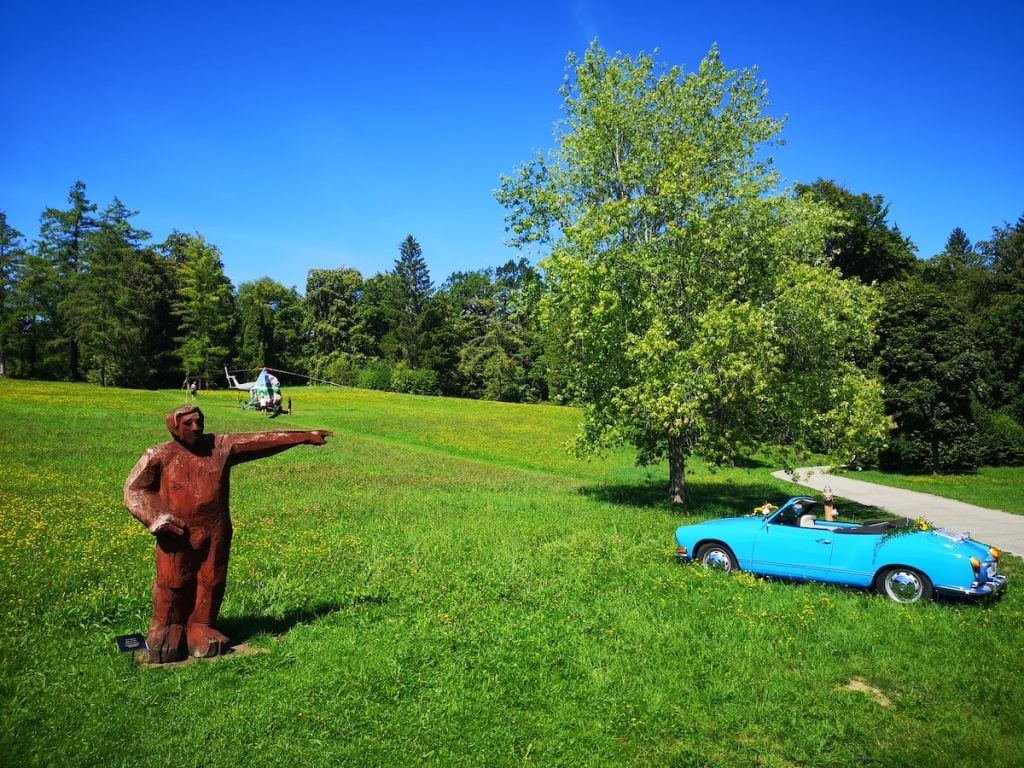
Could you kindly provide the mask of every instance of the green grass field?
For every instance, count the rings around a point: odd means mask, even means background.
[[[234,392],[201,395],[209,431],[253,431],[269,428],[329,428],[336,434],[324,448],[305,447],[233,470],[235,542],[221,629],[264,652],[167,668],[139,668],[117,650],[114,637],[148,627],[153,539],[121,505],[122,484],[144,448],[167,439],[162,417],[183,395],[0,380],[0,563],[0,765],[9,766],[619,766],[1020,766],[1024,740],[1021,562],[1003,558],[1012,583],[1005,598],[992,606],[926,604],[904,608],[864,592],[714,574],[674,563],[672,532],[681,522],[740,512],[789,494],[767,466],[710,473],[694,461],[688,481],[692,504],[686,517],[664,504],[666,470],[636,468],[628,451],[584,463],[562,450],[578,423],[573,409],[392,395],[349,389],[291,389],[296,413],[272,421],[238,408]]]

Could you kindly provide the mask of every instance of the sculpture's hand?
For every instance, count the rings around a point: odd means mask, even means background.
[[[315,430],[310,433],[310,437],[307,441],[308,444],[320,446],[325,444],[326,440],[326,437],[333,435],[333,432],[326,430]]]
[[[170,514],[162,514],[155,520],[149,528],[150,532],[155,535],[162,534],[171,534],[179,536],[184,535],[186,527],[183,521]]]

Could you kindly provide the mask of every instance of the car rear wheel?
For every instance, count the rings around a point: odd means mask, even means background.
[[[738,570],[738,566],[734,557],[730,550],[725,545],[717,543],[709,543],[701,546],[697,551],[696,558],[704,567],[713,570],[721,571],[727,573]]]
[[[885,570],[880,574],[876,583],[877,591],[897,603],[910,604],[932,598],[933,588],[928,577],[916,570],[905,567],[895,567]]]

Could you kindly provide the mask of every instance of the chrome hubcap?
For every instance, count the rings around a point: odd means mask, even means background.
[[[720,549],[715,549],[708,552],[703,556],[702,561],[703,566],[712,570],[727,572],[731,571],[731,564],[728,555]]]
[[[889,573],[886,577],[886,591],[891,598],[899,602],[907,603],[916,602],[923,595],[923,585],[917,574],[909,571],[902,570]]]

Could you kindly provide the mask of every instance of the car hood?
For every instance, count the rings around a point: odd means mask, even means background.
[[[961,551],[969,555],[975,555],[984,559],[990,555],[990,547],[970,538],[969,534],[957,532],[950,529],[940,528],[928,530],[927,534],[944,546]]]

